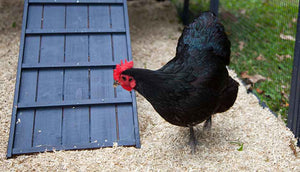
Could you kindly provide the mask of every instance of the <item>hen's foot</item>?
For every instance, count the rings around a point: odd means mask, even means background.
[[[210,131],[212,126],[212,117],[209,117],[205,122],[203,128],[203,130],[208,131]]]
[[[194,132],[193,127],[189,127],[190,131],[190,137],[189,144],[191,148],[191,153],[194,154],[195,154],[196,150],[196,147],[198,143],[195,136]]]

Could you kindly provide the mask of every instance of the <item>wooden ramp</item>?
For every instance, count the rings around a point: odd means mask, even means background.
[[[113,88],[113,67],[123,59],[131,60],[131,51],[126,0],[25,0],[24,6],[23,21],[17,77],[7,157],[11,157],[12,155],[55,150],[83,149],[104,147],[116,145],[140,147],[135,95],[134,92],[128,92],[119,87]]]

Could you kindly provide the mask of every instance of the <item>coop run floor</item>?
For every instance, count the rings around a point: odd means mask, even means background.
[[[196,133],[199,143],[196,154],[191,155],[188,143],[189,129],[171,125],[163,120],[143,97],[139,95],[137,97],[140,133],[142,148],[138,149],[131,147],[121,147],[74,151],[60,151],[18,156],[12,159],[5,159],[10,123],[17,61],[23,4],[21,0],[0,0],[0,7],[0,123],[0,169],[5,171],[26,170],[34,169],[38,171],[53,170],[62,171],[66,169],[73,171],[99,170],[103,169],[108,171],[131,170],[142,171],[151,170],[174,171],[172,170],[183,171],[191,170],[224,171],[300,171],[300,158],[296,158],[293,150],[290,145],[294,141],[292,133],[286,128],[284,124],[266,109],[260,106],[255,96],[246,93],[246,89],[240,85],[239,93],[236,104],[227,112],[213,116],[213,126],[210,133],[202,132],[202,123],[196,127]],[[163,65],[174,56],[176,44],[182,28],[178,21],[175,8],[169,1],[160,2],[145,0],[129,1],[128,5],[133,55],[136,67],[146,67],[152,69],[156,69]],[[243,143],[243,149],[238,152],[239,147],[238,143]],[[230,71],[231,75],[238,80],[234,72]],[[296,149],[300,155],[299,148]]]

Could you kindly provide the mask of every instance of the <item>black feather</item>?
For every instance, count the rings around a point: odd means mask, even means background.
[[[238,83],[229,76],[226,66],[230,61],[230,42],[225,34],[224,27],[212,13],[206,12],[201,15],[195,21],[185,28],[178,42],[176,56],[164,66],[158,70],[154,71],[145,69],[138,69],[134,68],[124,71],[123,74],[132,76],[136,81],[136,85],[134,89],[144,96],[152,105],[157,112],[166,120],[174,125],[185,126],[193,126],[205,120],[215,113],[227,111],[232,106],[236,98],[238,90]]]

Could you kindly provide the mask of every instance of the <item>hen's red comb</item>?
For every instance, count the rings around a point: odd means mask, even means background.
[[[114,80],[119,81],[119,77],[122,72],[133,67],[133,61],[127,62],[126,58],[125,60],[125,62],[124,64],[122,60],[121,59],[121,64],[117,64],[115,69],[113,70],[113,74]]]

